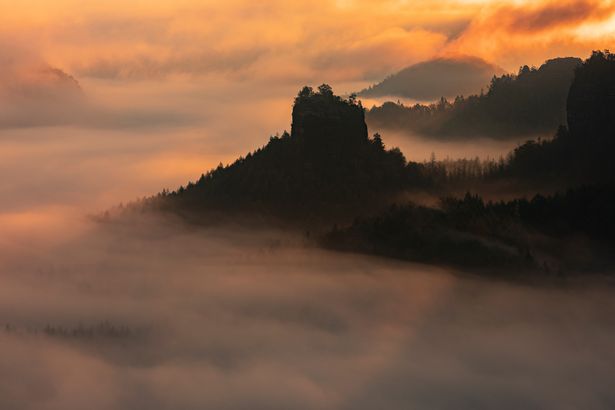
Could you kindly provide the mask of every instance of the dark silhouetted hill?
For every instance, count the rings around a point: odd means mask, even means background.
[[[500,184],[512,178],[527,186],[559,187],[561,193],[512,200],[485,203],[481,197],[467,194],[463,199],[447,198],[436,208],[413,205],[395,206],[379,216],[357,220],[347,228],[333,230],[324,239],[324,244],[330,248],[372,253],[404,259],[472,267],[539,268],[548,271],[602,269],[615,263],[612,250],[615,243],[615,167],[613,159],[615,148],[614,120],[615,116],[615,56],[607,52],[594,52],[590,58],[576,68],[567,103],[570,131],[562,125],[552,140],[529,141],[513,151],[507,160],[497,163],[463,162],[422,164],[419,170],[425,180],[451,188],[451,182],[462,185],[480,179]],[[458,174],[450,173],[451,166],[457,166]]]
[[[367,114],[367,120],[371,128],[401,130],[409,133],[442,138],[458,138],[487,137],[500,139],[543,134],[551,132],[566,121],[566,101],[575,70],[583,61],[576,58],[559,58],[548,61],[539,68],[522,67],[517,75],[505,75],[493,78],[486,93],[467,97],[458,96],[452,103],[443,98],[437,103],[430,105],[417,104],[412,106],[389,102],[369,110]]]
[[[600,269],[613,263],[612,246],[615,242],[615,184],[612,154],[615,147],[612,120],[615,114],[612,98],[615,57],[607,52],[594,52],[591,57],[576,68],[567,105],[571,131],[562,125],[552,140],[526,142],[500,162],[471,160],[407,163],[399,150],[386,150],[379,134],[369,139],[363,108],[354,98],[344,99],[335,95],[329,86],[323,85],[316,90],[305,86],[294,100],[291,132],[271,138],[268,144],[227,166],[220,166],[174,192],[165,192],[134,205],[140,209],[154,209],[168,211],[192,218],[246,217],[253,220],[271,217],[309,229],[337,226],[322,238],[322,245],[335,249],[371,253],[403,259],[476,268],[540,269],[551,272],[567,269]],[[478,181],[507,185],[512,179],[529,186],[538,182],[562,193],[541,195],[504,201],[486,202],[479,195],[469,195],[457,200],[451,193]],[[415,205],[402,198],[412,190],[432,191],[445,197],[437,207]],[[495,80],[490,91],[495,95],[509,86],[516,90],[523,78],[539,75],[539,71],[527,68],[517,77]]]
[[[405,175],[405,159],[399,150],[386,150],[379,136],[369,139],[362,106],[353,99],[346,100],[334,95],[329,85],[322,85],[316,91],[306,86],[296,97],[293,109],[291,133],[271,138],[268,144],[227,166],[221,166],[206,173],[197,181],[170,193],[166,192],[149,201],[149,205],[195,215],[209,211],[242,212],[257,214],[267,214],[282,218],[319,219],[363,209],[402,189]]]
[[[528,180],[542,180],[554,182],[564,181],[568,184],[594,182],[609,182],[615,180],[615,163],[612,156],[615,151],[615,55],[605,52],[594,52],[591,57],[576,69],[567,102],[567,117],[569,129],[562,125],[553,139],[541,141],[529,141],[515,149],[510,158],[506,167],[502,170],[505,175]]]
[[[615,55],[608,52],[594,52],[587,62],[576,71],[575,79],[570,89],[567,106],[568,114],[567,119],[569,129],[572,135],[594,139],[615,139]]]
[[[467,194],[463,199],[444,198],[440,207],[432,208],[410,204],[402,206],[394,206],[379,216],[356,220],[351,226],[341,229],[334,229],[323,238],[323,244],[333,249],[364,252],[408,260],[468,267],[499,267],[511,269],[537,268],[553,272],[563,268],[589,270],[602,268],[613,263],[612,246],[615,242],[615,214],[611,211],[615,206],[615,185],[594,185],[579,188],[550,196],[535,195],[531,200],[525,199],[485,203],[479,196]],[[588,239],[593,246],[588,246]]]
[[[454,58],[440,58],[416,64],[406,68],[365,90],[361,91],[358,95],[362,97],[380,97],[393,96],[425,101],[432,101],[444,96],[466,95],[479,92],[483,88],[487,87],[493,75],[500,75],[504,73],[502,69],[479,58],[466,56]]]

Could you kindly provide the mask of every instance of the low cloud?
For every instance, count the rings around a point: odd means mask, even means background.
[[[182,127],[195,124],[198,120],[194,114],[186,111],[180,112],[176,107],[156,108],[149,103],[142,102],[135,106],[122,101],[104,102],[91,95],[79,82],[75,77],[62,70],[37,59],[27,59],[20,55],[8,54],[0,71],[0,129],[12,129],[57,126],[77,126],[87,128],[109,128],[113,129]]]
[[[613,15],[615,11],[615,3],[607,1],[583,0],[574,0],[566,2],[551,2],[544,4],[538,4],[524,9],[508,7],[504,7],[491,17],[492,20],[509,31],[531,33],[568,27],[590,22],[601,21]]]
[[[525,63],[539,63],[557,53],[586,55],[594,48],[603,48],[613,34],[586,36],[577,28],[603,22],[613,15],[614,2],[597,0],[476,2],[450,1],[435,4],[431,1],[339,1],[327,0],[288,2],[276,1],[258,5],[244,0],[235,0],[223,3],[183,1],[172,4],[158,3],[145,8],[139,5],[127,7],[119,2],[75,7],[74,0],[62,0],[63,7],[39,7],[52,17],[46,20],[9,21],[2,36],[10,40],[6,32],[23,39],[54,66],[62,67],[80,77],[125,80],[160,80],[178,76],[204,78],[215,76],[226,80],[307,83],[322,79],[326,81],[371,82],[406,66],[440,55],[453,53],[480,56],[491,62],[514,69]],[[15,15],[27,14],[27,10],[15,9]]]
[[[76,69],[83,76],[107,79],[162,79],[175,75],[190,75],[195,76],[214,73],[224,74],[231,73],[236,73],[250,68],[265,54],[266,50],[247,49],[228,52],[218,52],[214,50],[208,51],[201,54],[175,55],[164,58],[146,55],[134,57],[127,59],[112,59],[100,60],[89,63]]]
[[[615,305],[611,287],[598,279],[563,287],[537,286],[480,280],[433,267],[328,252],[304,246],[301,238],[279,231],[250,232],[224,229],[186,229],[176,220],[140,217],[120,226],[83,226],[70,215],[61,231],[51,231],[25,247],[0,248],[2,287],[0,291],[0,377],[0,408],[39,409],[86,408],[93,409],[292,409],[521,408],[607,408],[614,399],[612,388]],[[578,374],[592,374],[593,378],[577,378]]]
[[[305,62],[315,70],[323,71],[334,80],[353,80],[378,81],[403,66],[411,63],[428,59],[434,51],[442,48],[448,38],[442,34],[421,29],[407,30],[400,28],[393,28],[368,38],[351,43],[331,47],[331,49],[321,50]],[[364,63],[370,62],[369,67]],[[373,56],[379,56],[375,60]]]

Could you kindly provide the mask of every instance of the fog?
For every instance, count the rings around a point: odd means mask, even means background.
[[[464,140],[460,139],[445,140],[433,139],[418,134],[374,129],[371,132],[379,132],[382,136],[387,148],[398,147],[404,154],[407,160],[419,162],[427,161],[431,160],[432,152],[435,156],[436,160],[465,158],[472,159],[478,157],[482,159],[493,159],[506,158],[507,154],[521,143],[525,141],[528,137],[522,137],[502,141],[486,138],[472,138]]]
[[[601,277],[534,284],[488,280],[468,272],[321,250],[300,236],[275,230],[248,231],[238,226],[212,229],[186,226],[180,221],[151,215],[120,223],[100,224],[89,216],[113,206],[197,179],[202,172],[265,144],[270,135],[289,128],[292,99],[302,84],[284,85],[185,80],[131,82],[79,79],[85,96],[84,111],[67,111],[62,123],[7,123],[0,127],[0,264],[0,409],[307,409],[612,408],[615,403],[612,382],[615,372],[615,307],[613,283]],[[434,145],[383,133],[387,146],[399,145],[409,159],[424,160],[433,152],[438,156],[493,156],[509,148],[482,144]],[[357,84],[333,84],[341,93],[357,89]],[[27,120],[29,106],[26,100],[18,113]]]
[[[10,409],[203,409],[261,409],[552,408],[611,408],[615,401],[611,383],[615,372],[615,302],[612,297],[613,285],[603,280],[533,285],[491,281],[438,268],[320,250],[287,233],[187,228],[177,221],[143,217],[130,223],[101,226],[86,219],[75,219],[70,229],[40,236],[38,241],[14,242],[1,250],[0,324],[0,407]]]

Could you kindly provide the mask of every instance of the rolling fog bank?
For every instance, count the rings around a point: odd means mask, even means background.
[[[406,133],[389,130],[379,131],[375,127],[372,132],[380,132],[386,145],[388,148],[399,147],[407,160],[418,162],[430,161],[432,152],[435,156],[436,160],[465,158],[470,159],[478,158],[483,159],[498,159],[501,157],[505,158],[509,152],[521,143],[525,141],[526,137],[521,136],[517,139],[513,139],[505,141],[501,141],[483,138],[478,138],[465,140],[437,140],[414,133]]]
[[[603,278],[576,279],[572,282],[536,286],[485,280],[439,268],[324,251],[306,245],[302,239],[282,232],[253,232],[186,228],[175,222],[145,217],[123,226],[72,220],[73,230],[48,228],[38,233],[37,240],[20,242],[0,251],[0,350],[0,408],[15,409],[203,409],[254,409],[559,408],[611,408],[615,403],[611,382],[615,374],[615,307],[613,283]]]

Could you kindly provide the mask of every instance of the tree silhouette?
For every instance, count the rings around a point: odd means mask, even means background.
[[[474,137],[478,135],[494,138],[506,138],[552,131],[566,120],[566,104],[568,92],[576,69],[582,61],[576,58],[561,58],[548,61],[539,68],[521,67],[518,74],[493,77],[487,93],[465,97],[457,96],[452,104],[443,97],[437,103],[429,105],[417,104],[410,106],[388,102],[379,107],[374,107],[366,114],[371,127],[387,129],[399,129],[436,137]]]
[[[302,88],[296,97],[293,108],[291,132],[271,137],[267,145],[226,166],[220,165],[202,176],[197,182],[157,198],[150,206],[193,214],[203,214],[213,210],[236,211],[275,215],[300,221],[304,220],[325,219],[333,215],[348,215],[387,202],[390,196],[399,191],[405,186],[406,160],[398,149],[386,151],[379,135],[370,140],[367,133],[364,110],[354,99],[344,99],[335,95],[329,85],[323,84],[315,91],[309,87]]]

